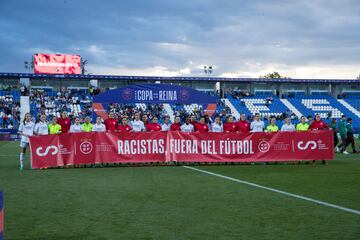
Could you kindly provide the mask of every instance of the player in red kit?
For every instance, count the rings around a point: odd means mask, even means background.
[[[241,133],[246,134],[250,132],[250,124],[247,120],[246,122],[246,118],[245,114],[241,114],[240,116],[240,120],[237,123],[237,132]]]
[[[237,131],[237,127],[236,123],[233,122],[233,118],[232,116],[228,116],[227,121],[224,125],[223,129],[225,133],[226,132],[235,132]]]
[[[195,130],[193,131],[198,132],[202,133],[207,132],[209,131],[209,127],[208,126],[205,122],[205,118],[203,115],[200,119],[200,122],[196,123],[195,126]]]
[[[115,113],[111,112],[110,111],[109,116],[104,122],[105,126],[107,131],[111,132],[115,132],[116,131],[118,126],[118,122],[117,119],[114,118],[114,114]]]
[[[175,117],[174,122],[171,126],[170,129],[170,131],[181,131],[181,128],[180,117]]]
[[[152,130],[152,124],[151,124],[147,115],[143,115],[142,118],[142,120],[144,124],[145,128],[147,132]]]
[[[161,131],[162,128],[160,124],[158,124],[158,118],[155,116],[154,116],[152,121],[153,121],[151,125],[151,131]]]
[[[117,130],[120,132],[128,132],[132,131],[132,129],[130,125],[129,126],[128,118],[125,116],[122,118],[121,125],[118,125]]]
[[[322,120],[321,119],[320,114],[316,114],[315,116],[315,120],[312,122],[311,123],[309,127],[310,130],[321,130],[330,129],[328,125]]]
[[[61,126],[61,131],[62,133],[66,133],[69,132],[71,124],[71,122],[70,118],[67,117],[67,113],[68,112],[64,111],[61,113],[61,117],[57,119],[57,123]]]
[[[316,114],[315,116],[315,120],[312,122],[311,123],[309,127],[310,130],[323,130],[328,129],[329,131],[330,127],[322,120],[321,119],[320,114]],[[323,161],[322,159],[322,162],[323,164],[327,164],[324,159]],[[313,160],[313,163],[315,163],[315,160]]]

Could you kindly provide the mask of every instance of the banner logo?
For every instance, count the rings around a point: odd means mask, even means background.
[[[124,100],[128,100],[127,101],[132,99],[132,90],[128,88],[124,89],[122,92],[122,96]]]
[[[80,145],[80,151],[84,154],[90,154],[92,151],[93,147],[91,142],[87,141],[83,142]]]
[[[189,91],[185,89],[181,90],[180,91],[180,99],[183,101],[187,101],[189,99],[190,95]]]
[[[307,141],[305,145],[306,146],[303,146],[304,142],[303,141],[299,141],[297,145],[298,149],[303,150],[307,150],[310,146],[311,151],[312,150],[316,149],[317,145],[318,144],[314,141]]]
[[[259,151],[264,153],[269,151],[270,149],[270,144],[266,141],[261,141],[260,143],[259,141],[258,147]]]
[[[59,148],[53,145],[49,145],[51,146],[46,147],[45,151],[43,152],[42,153],[43,147],[38,147],[36,150],[36,154],[39,156],[44,156],[48,155],[48,154],[51,150],[51,155],[55,155],[57,154],[59,150],[57,149]]]

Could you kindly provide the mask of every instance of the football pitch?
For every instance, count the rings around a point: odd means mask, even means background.
[[[29,163],[27,155],[26,170],[19,172],[18,167],[19,142],[0,142],[0,188],[5,192],[5,239],[144,239],[330,239],[360,239],[360,154],[335,154],[335,160],[326,165],[318,164],[240,165],[193,166],[190,168],[178,166],[166,167],[119,167],[29,170]],[[321,202],[308,201],[295,196],[307,197]],[[323,202],[336,205],[327,207]],[[283,193],[297,194],[292,196]],[[284,191],[275,192],[271,189]],[[257,185],[268,187],[264,189]]]

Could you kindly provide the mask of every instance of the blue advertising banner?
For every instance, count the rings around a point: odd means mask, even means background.
[[[18,134],[18,130],[16,129],[0,129],[0,141],[11,141],[20,140],[20,136]]]
[[[164,103],[171,104],[189,104],[193,103],[202,104],[216,104],[216,98],[206,93],[189,88],[176,85],[160,84],[140,84],[138,85],[131,85],[113,90],[108,91],[99,95],[95,96],[93,102],[96,103],[135,103],[156,104],[160,104]]]

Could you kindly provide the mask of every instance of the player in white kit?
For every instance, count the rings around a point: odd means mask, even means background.
[[[93,127],[92,131],[95,132],[104,132],[106,131],[106,127],[105,126],[102,122],[102,120],[100,116],[99,115],[96,119],[96,123],[93,126]]]
[[[144,132],[146,131],[145,127],[144,122],[140,120],[140,115],[137,111],[134,116],[134,120],[131,122],[131,126],[133,130],[133,132]]]
[[[21,137],[20,148],[21,148],[20,157],[20,167],[19,165],[20,170],[23,170],[24,166],[24,156],[26,152],[27,147],[29,144],[29,137],[34,135],[34,129],[35,125],[32,121],[31,123],[31,117],[30,113],[26,113],[24,119],[24,120],[20,125],[19,130],[18,132]]]
[[[169,116],[166,116],[164,119],[164,124],[162,126],[162,131],[170,131],[171,123],[170,125],[170,120]]]
[[[40,122],[38,122],[35,126],[34,133],[37,135],[48,135],[49,133],[48,124],[46,120],[46,115],[44,114],[42,114],[40,118]]]
[[[70,130],[71,133],[82,132],[82,125],[80,123],[80,118],[76,117],[78,118],[75,118],[75,124],[71,125]]]
[[[285,120],[285,124],[281,127],[281,131],[292,132],[296,131],[295,130],[295,127],[292,123],[291,125],[291,120],[288,116]]]
[[[263,131],[265,127],[264,121],[260,120],[260,115],[257,113],[256,112],[254,119],[254,121],[252,121],[250,126],[251,132],[263,132]]]
[[[190,118],[188,118],[190,117],[186,118],[186,122],[181,126],[181,131],[184,132],[194,132],[194,124],[193,126],[190,122]]]
[[[212,123],[211,128],[211,132],[223,132],[223,124],[221,124],[220,119],[221,118],[217,116],[216,118],[215,116],[214,123]]]

